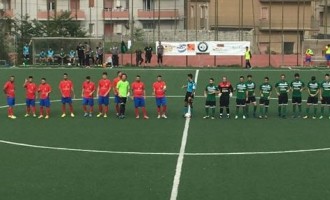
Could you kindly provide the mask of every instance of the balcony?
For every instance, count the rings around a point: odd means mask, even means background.
[[[170,9],[152,10],[143,10],[139,9],[138,12],[138,19],[141,20],[154,20],[160,18],[160,20],[178,20],[179,18],[179,13],[177,9]]]
[[[309,21],[307,19],[304,23],[303,20],[300,20],[299,27],[297,26],[297,22],[290,22],[284,21],[282,26],[282,22],[277,20],[272,21],[270,25],[268,20],[260,20],[259,23],[259,27],[261,31],[268,31],[270,28],[271,25],[271,30],[277,31],[281,31],[283,27],[284,32],[285,31],[309,31],[317,31],[319,30],[319,26],[317,21],[313,20]]]
[[[9,18],[13,18],[14,17],[14,13],[12,9],[7,9],[9,10],[4,10],[3,16]]]
[[[118,20],[116,21],[121,20],[129,20],[129,11],[126,9],[113,9],[107,8],[109,9],[104,9],[103,12],[103,16],[104,20]]]
[[[71,17],[75,20],[86,20],[86,16],[84,11],[80,10],[73,10],[68,12],[71,12],[70,17]],[[55,12],[53,11],[38,11],[37,15],[37,19],[40,20],[47,20],[48,18],[48,14],[49,12],[49,17],[50,19],[55,17]],[[61,15],[64,11],[60,11],[56,13],[57,16]]]

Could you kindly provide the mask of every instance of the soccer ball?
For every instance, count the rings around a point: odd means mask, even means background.
[[[191,116],[191,114],[190,113],[186,113],[184,116],[186,117],[184,118],[190,118]]]

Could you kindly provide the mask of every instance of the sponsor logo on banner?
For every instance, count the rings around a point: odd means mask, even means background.
[[[163,42],[161,43],[164,47],[164,55],[172,55],[176,56],[185,55],[196,55],[196,46],[195,42]],[[156,43],[156,47],[157,49],[158,42]]]
[[[219,41],[215,42],[212,42],[212,46],[210,51],[210,55],[219,55],[238,56],[243,56],[245,52],[245,48],[248,47],[250,48],[250,42],[242,41],[244,42],[228,41]]]

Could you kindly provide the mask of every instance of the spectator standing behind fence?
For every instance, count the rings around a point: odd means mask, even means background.
[[[80,42],[76,49],[78,56],[78,58],[79,66],[83,66],[84,64],[84,47]]]
[[[103,48],[102,43],[99,43],[98,47],[96,49],[96,64],[98,65],[102,65],[103,63]]]
[[[27,65],[30,59],[30,47],[31,41],[30,44],[26,43],[25,44],[23,47],[23,64],[25,67],[26,63]]]
[[[313,51],[309,48],[308,48],[305,53],[305,64],[307,64],[308,63],[311,68],[312,65],[312,56],[314,55]]]
[[[47,50],[47,60],[48,64],[54,63],[54,50],[53,52],[52,48],[49,48],[48,52]]]
[[[244,55],[246,63],[245,68],[253,69],[252,68],[251,63],[250,62],[252,58],[252,55],[250,50],[249,47],[246,47],[246,50]]]
[[[159,66],[163,64],[163,57],[164,51],[164,47],[161,43],[161,41],[159,41],[159,43],[157,47],[157,62]]]
[[[118,57],[119,53],[118,47],[113,47],[111,51],[112,57],[113,67],[118,67],[119,65],[119,55]]]
[[[142,52],[139,48],[138,50],[136,50],[135,54],[136,52],[136,66],[138,66],[142,64],[144,60],[143,60],[142,56]]]
[[[86,42],[84,44],[84,50],[85,50],[84,52],[85,56],[84,54],[85,58],[85,64],[86,68],[89,68],[90,66],[90,61],[91,49],[90,45]]]
[[[63,48],[64,47],[61,47],[59,55],[60,60],[60,64],[63,65],[64,65],[64,59],[66,58],[66,54]]]
[[[145,64],[149,63],[150,65],[152,56],[153,49],[149,44],[145,47],[144,51],[145,49]]]
[[[327,68],[330,68],[330,44],[328,44],[325,48],[325,56],[327,63]]]

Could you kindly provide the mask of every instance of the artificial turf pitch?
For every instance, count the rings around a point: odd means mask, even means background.
[[[182,113],[184,91],[180,88],[186,81],[187,73],[196,73],[196,69],[165,70],[161,69],[129,69],[121,68],[128,76],[131,82],[138,73],[146,84],[148,97],[151,95],[151,86],[158,74],[162,75],[168,86],[168,119],[156,119],[156,109],[153,97],[147,98],[147,108],[150,120],[135,119],[132,100],[128,102],[127,118],[121,121],[114,116],[113,100],[111,99],[109,119],[84,118],[80,100],[74,101],[76,118],[60,118],[61,111],[59,102],[52,102],[50,120],[25,118],[23,81],[26,76],[33,75],[37,83],[44,76],[54,89],[50,99],[55,100],[60,99],[58,84],[64,72],[68,73],[75,85],[76,97],[80,97],[81,85],[85,76],[90,75],[96,83],[104,70],[98,69],[1,69],[0,79],[3,84],[11,74],[16,76],[17,100],[18,105],[15,109],[16,120],[7,119],[5,106],[0,109],[0,185],[0,197],[5,200],[32,199],[37,200],[80,199],[114,199],[118,200],[135,199],[165,200],[170,198],[185,122]],[[329,120],[295,119],[278,119],[276,111],[276,100],[271,100],[269,120],[250,119],[244,120],[224,119],[206,120],[202,118],[204,114],[204,97],[199,97],[195,99],[194,115],[190,122],[177,199],[188,199],[269,200],[287,199],[294,200],[327,199],[330,194],[328,186],[330,179],[330,153],[327,149],[320,151],[309,151],[296,152],[295,150],[323,149],[330,147]],[[247,71],[241,70],[199,69],[197,96],[202,96],[204,88],[210,77],[216,78],[216,84],[225,74],[234,85],[240,75],[252,74],[255,81],[259,86],[265,76],[269,76],[272,84],[278,80],[281,73],[286,74],[290,82],[293,78],[293,74],[298,71],[306,84],[313,74],[320,80],[327,71],[319,70],[255,70]],[[111,78],[115,77],[116,69],[107,70]],[[234,98],[231,102],[232,117],[234,110]],[[5,105],[5,96],[0,101],[0,105]],[[25,144],[37,146],[20,146],[16,144]],[[287,109],[290,117],[291,106]],[[59,149],[46,149],[54,147]],[[9,144],[5,141],[14,142]]]

